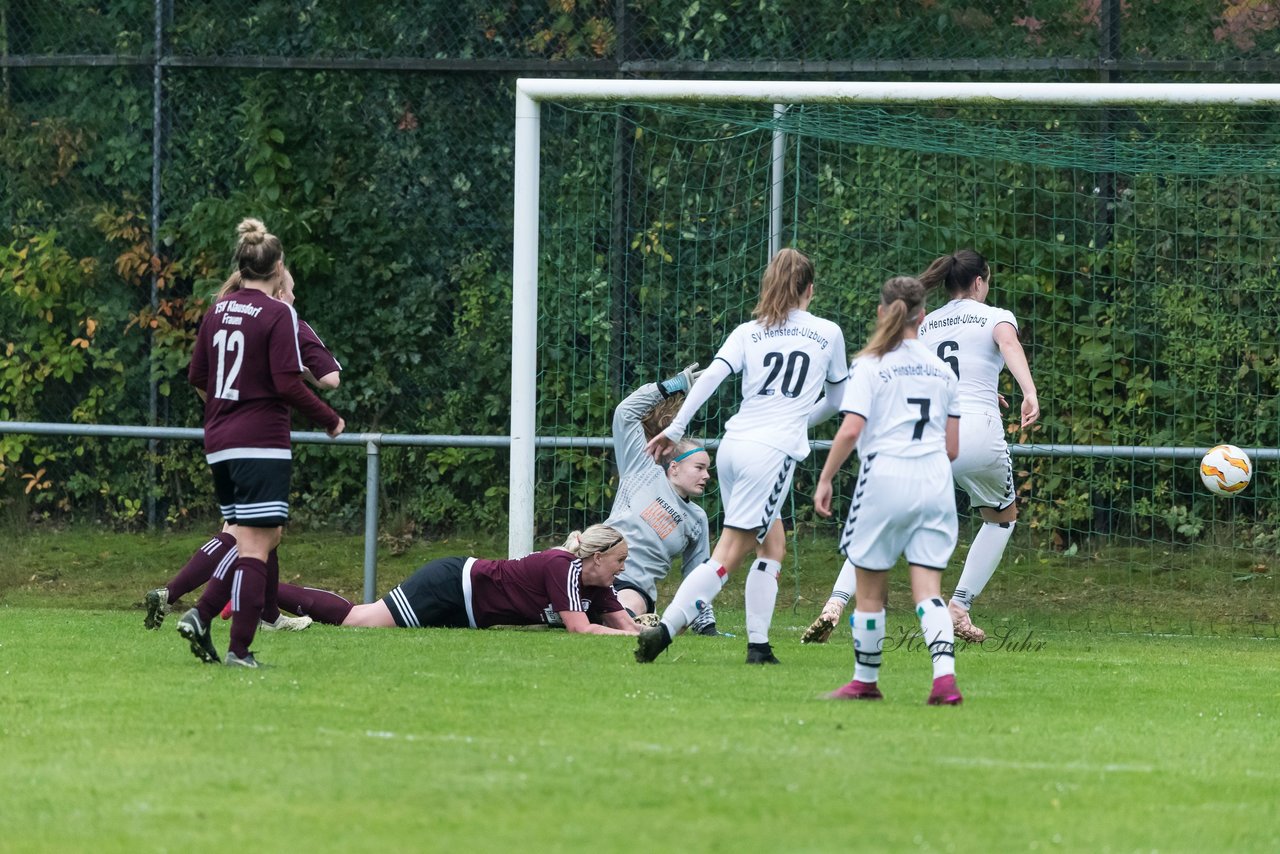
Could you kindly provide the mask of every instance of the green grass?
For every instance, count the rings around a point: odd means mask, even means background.
[[[140,592],[167,577],[203,538],[103,536],[87,530],[32,535],[0,546],[0,844],[4,851],[141,851],[278,847],[325,851],[1017,851],[1280,851],[1274,805],[1280,782],[1280,694],[1276,640],[1077,632],[1009,624],[1005,643],[961,650],[957,669],[967,702],[960,708],[926,708],[930,663],[916,643],[893,644],[915,627],[903,588],[892,588],[881,704],[831,703],[816,698],[848,679],[853,661],[846,628],[826,647],[801,647],[797,637],[814,609],[781,607],[773,628],[782,667],[746,668],[739,581],[731,581],[717,614],[734,638],[683,637],[653,666],[634,664],[631,639],[570,636],[559,632],[350,630],[317,625],[300,634],[262,634],[254,649],[271,668],[249,673],[199,664],[167,621],[158,633],[141,629]],[[291,536],[283,574],[359,594],[360,542],[347,536]],[[419,547],[381,564],[381,591],[429,555],[490,550],[492,542],[464,540]],[[825,567],[798,585],[806,599],[823,595]],[[214,639],[225,650],[226,626],[219,624]]]
[[[1280,567],[1273,567],[1274,556],[1226,548],[1105,545],[1066,555],[1032,549],[1016,540],[974,610],[978,624],[1008,631],[1058,629],[1096,631],[1280,637]],[[15,605],[80,608],[141,608],[142,592],[167,580],[207,538],[207,532],[157,535],[110,533],[91,528],[40,529],[19,537],[0,536],[0,601]],[[331,589],[356,601],[363,596],[363,543],[359,537],[336,533],[290,531],[281,550],[283,580]],[[808,534],[799,536],[784,565],[778,608],[807,623],[824,603],[841,561],[830,539]],[[497,555],[506,553],[505,532],[490,532],[412,544],[399,555],[380,548],[377,591],[383,593],[428,559],[453,554]],[[891,574],[889,599],[909,613],[910,594],[905,571]],[[716,603],[742,608],[741,582],[730,582]],[[956,582],[964,549],[959,551],[944,581],[944,591]],[[665,602],[680,579],[675,572],[659,593]]]
[[[241,849],[268,839],[298,850],[517,850],[624,851],[646,846],[721,851],[943,850],[1277,850],[1280,836],[1274,809],[1280,754],[1275,642],[1260,640],[1114,637],[1045,632],[1027,648],[961,652],[959,668],[967,703],[959,708],[927,708],[928,662],[920,649],[887,652],[881,704],[836,704],[815,698],[849,678],[848,642],[800,648],[794,625],[778,633],[783,667],[746,668],[741,639],[683,638],[651,667],[632,663],[630,639],[574,637],[558,633],[312,629],[300,634],[263,636],[255,646],[271,669],[250,674],[197,663],[171,628],[145,633],[135,614],[0,606],[0,756],[0,836],[7,851]]]

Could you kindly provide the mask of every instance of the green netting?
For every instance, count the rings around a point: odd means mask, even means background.
[[[539,432],[543,435],[604,437],[613,404],[634,384],[711,357],[729,330],[749,314],[769,251],[770,175],[774,131],[785,133],[782,243],[809,253],[818,269],[814,311],[840,322],[853,350],[866,338],[881,282],[889,275],[920,272],[932,258],[962,247],[976,248],[993,263],[993,303],[1014,310],[1040,393],[1043,420],[1027,433],[1010,427],[1021,506],[1016,538],[988,594],[1066,626],[1199,631],[1228,626],[1273,635],[1276,489],[1267,474],[1277,441],[1280,292],[1280,152],[1275,109],[1220,106],[1104,108],[998,105],[904,107],[805,105],[775,116],[771,105],[629,104],[603,107],[544,105],[543,184],[542,256]],[[540,452],[538,522],[547,531],[598,520],[612,501],[607,448]],[[1224,502],[1201,487],[1194,461],[1122,449],[1207,447],[1223,441],[1258,449],[1259,475],[1245,494]],[[831,536],[835,524],[817,519],[809,504],[821,452],[801,467],[788,523],[802,539]],[[739,399],[727,383],[692,429],[715,438]],[[1178,602],[1165,622],[1127,615],[1126,598]],[[1102,449],[1079,456],[1048,456],[1043,447],[1087,445]],[[1016,388],[1006,373],[1003,391],[1018,407]],[[1198,612],[1200,595],[1217,603]]]

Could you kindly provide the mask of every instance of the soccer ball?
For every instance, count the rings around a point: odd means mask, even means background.
[[[1243,450],[1231,444],[1220,444],[1210,449],[1201,460],[1199,470],[1202,481],[1211,492],[1221,496],[1231,496],[1245,489],[1251,480],[1253,470],[1250,458]]]

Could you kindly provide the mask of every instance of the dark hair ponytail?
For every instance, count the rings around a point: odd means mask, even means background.
[[[952,295],[968,292],[976,278],[989,276],[989,265],[982,255],[971,249],[960,249],[953,253],[935,259],[918,278],[928,292],[939,286],[945,286],[947,293]]]

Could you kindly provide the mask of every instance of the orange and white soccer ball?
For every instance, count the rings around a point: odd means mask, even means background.
[[[1210,449],[1201,460],[1199,472],[1202,481],[1211,492],[1221,496],[1231,496],[1244,490],[1250,482],[1253,472],[1251,458],[1241,449],[1231,444],[1220,444]]]

